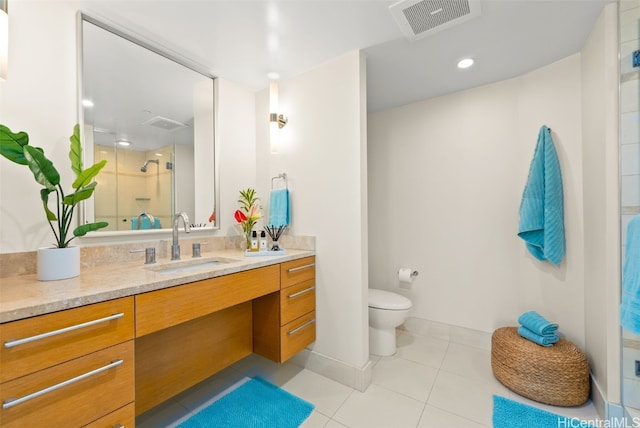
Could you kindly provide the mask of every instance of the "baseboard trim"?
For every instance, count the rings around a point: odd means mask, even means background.
[[[608,404],[597,382],[594,378],[592,374],[590,374],[591,388],[591,400],[600,418],[606,418],[608,414]]]
[[[628,424],[633,420],[625,411],[625,410],[621,404],[608,402],[605,398],[599,385],[591,375],[591,400],[598,413],[599,417],[610,422],[607,426],[616,427],[626,427],[637,426]]]
[[[308,349],[303,350],[290,359],[295,364],[300,366],[359,391],[364,392],[371,383],[373,363],[370,359],[363,367],[356,367]]]

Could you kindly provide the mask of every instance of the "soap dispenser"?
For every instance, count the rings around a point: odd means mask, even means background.
[[[252,230],[252,235],[250,249],[251,252],[257,252],[259,248],[259,245],[257,236],[257,232],[254,230],[253,232]]]
[[[265,230],[261,231],[259,245],[259,251],[266,251],[268,250],[267,245],[267,240]]]

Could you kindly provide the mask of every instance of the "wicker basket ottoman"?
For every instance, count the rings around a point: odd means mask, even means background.
[[[590,384],[588,359],[572,342],[562,338],[552,346],[548,347],[541,346],[520,336],[517,331],[517,327],[503,327],[495,330],[492,336],[491,355],[491,364],[494,375],[501,383],[511,390],[527,398],[543,403],[558,406],[577,406],[586,402],[589,396]]]

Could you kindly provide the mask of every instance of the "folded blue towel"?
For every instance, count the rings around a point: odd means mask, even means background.
[[[640,215],[636,215],[629,223],[627,227],[626,247],[622,278],[621,315],[621,325],[626,329],[635,334],[640,335]]]
[[[543,125],[540,130],[533,160],[531,164],[527,183],[523,195],[520,207],[520,216],[518,236],[525,240],[528,251],[540,261],[548,260],[557,266],[562,260],[565,253],[565,242],[562,179],[559,163],[549,129]]]
[[[529,340],[542,346],[548,347],[559,341],[559,336],[554,333],[543,335],[536,334],[536,333],[523,326],[519,326],[518,331],[519,335]]]
[[[143,216],[140,229],[152,229],[151,224],[148,218]],[[133,230],[137,230],[138,219],[139,218],[135,217],[131,219],[131,229]],[[159,219],[160,218],[154,217],[154,222],[153,229],[161,229],[161,224]]]
[[[540,335],[553,334],[557,331],[558,325],[550,322],[542,316],[535,311],[529,311],[524,313],[518,318],[518,322],[529,330],[536,334]]]
[[[290,202],[289,191],[286,189],[278,189],[272,190],[270,194],[269,217],[269,226],[273,226],[277,227],[289,225],[291,219],[290,210]]]

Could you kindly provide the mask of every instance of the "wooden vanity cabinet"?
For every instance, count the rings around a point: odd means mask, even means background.
[[[0,364],[2,368],[0,390],[2,405],[0,412],[0,427],[59,426],[85,426],[128,406],[133,409],[134,397],[134,314],[133,297],[128,297],[85,306],[11,322],[0,325]],[[122,422],[117,417],[112,426],[123,425],[132,419],[123,416]]]
[[[255,353],[277,362],[284,362],[313,342],[315,341],[315,257],[308,257],[280,264],[281,288],[279,292],[267,295],[253,301],[253,349]]]
[[[142,294],[136,296],[136,414],[141,414],[252,353],[252,300],[266,294],[277,292],[280,286],[280,265],[268,266]]]
[[[280,272],[279,264],[231,274],[141,294],[136,296],[136,338],[144,335],[165,329],[253,299],[275,291],[279,290]]]
[[[0,398],[4,407],[0,410],[0,427],[65,426],[99,428],[135,426],[135,417],[254,352],[278,362],[285,361],[315,340],[315,257],[309,257],[272,265],[71,309],[0,324]]]

